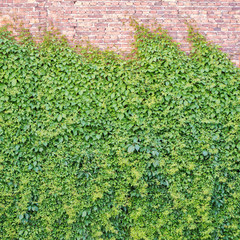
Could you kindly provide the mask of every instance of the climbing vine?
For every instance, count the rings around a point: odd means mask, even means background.
[[[236,240],[240,238],[240,220],[239,109],[239,87],[240,71],[216,46],[210,43],[193,28],[189,25],[189,40],[193,46],[189,55],[182,51],[163,29],[159,27],[153,31],[133,21],[135,29],[134,51],[131,58],[124,58],[112,52],[88,48],[75,49],[68,46],[65,40],[48,33],[42,43],[34,43],[31,37],[24,35],[22,41],[16,41],[6,29],[1,29],[0,37],[0,238],[25,240],[36,239],[161,239],[165,240],[176,239],[231,239]]]

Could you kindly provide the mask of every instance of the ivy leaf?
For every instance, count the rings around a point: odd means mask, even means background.
[[[128,153],[133,153],[135,149],[136,148],[132,145],[131,144],[128,148]]]
[[[16,79],[13,79],[12,82],[12,86],[15,86],[17,82]]]
[[[153,152],[152,150],[152,155],[155,156],[159,156],[159,152],[155,150]]]
[[[59,123],[62,119],[62,115],[58,115],[57,119]]]
[[[99,134],[95,136],[97,137],[96,138],[99,140],[101,137],[101,135]]]
[[[205,150],[201,153],[205,156],[209,155],[207,154],[209,153]]]
[[[121,121],[124,117],[124,114],[123,113],[119,113],[118,116],[118,117]]]
[[[135,145],[136,152],[137,151],[141,148],[140,147],[139,145]]]
[[[157,160],[153,162],[153,166],[155,167],[159,166],[159,161]]]

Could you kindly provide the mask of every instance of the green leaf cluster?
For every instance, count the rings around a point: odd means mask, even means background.
[[[153,31],[135,22],[135,37],[133,58],[124,58],[114,53],[90,48],[78,52],[59,39],[49,35],[43,43],[36,44],[32,42],[18,43],[5,31],[0,32],[0,238],[28,240],[43,239],[75,240],[100,239],[150,239],[174,240],[187,239],[240,239],[240,209],[239,110],[240,72],[222,52],[193,29],[189,28],[189,40],[193,44],[189,56],[179,48],[161,27]]]

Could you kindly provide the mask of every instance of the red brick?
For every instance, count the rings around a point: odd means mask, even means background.
[[[39,35],[39,27],[46,28],[49,24],[59,28],[61,32],[66,34],[69,39],[75,38],[77,40],[81,36],[85,39],[89,39],[102,48],[114,47],[118,46],[119,50],[130,51],[130,45],[133,40],[132,28],[128,25],[127,18],[132,17],[143,23],[149,24],[153,23],[155,19],[165,28],[169,30],[173,39],[181,43],[181,49],[188,51],[190,47],[186,41],[187,35],[186,27],[183,23],[185,19],[189,19],[195,20],[197,25],[202,33],[206,35],[208,39],[223,46],[223,51],[227,52],[235,62],[239,62],[239,49],[240,41],[239,37],[240,25],[240,0],[234,0],[215,1],[211,0],[196,0],[192,1],[186,0],[171,1],[165,0],[152,0],[148,1],[138,0],[108,0],[104,1],[88,0],[13,0],[2,0],[0,4],[0,24],[14,16],[18,16],[16,23],[23,22],[25,27],[29,27],[32,34]]]

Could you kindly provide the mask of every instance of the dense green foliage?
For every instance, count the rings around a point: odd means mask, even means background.
[[[35,44],[30,42],[20,43],[11,38],[8,33],[2,31],[0,41],[0,239],[63,239],[162,239],[166,240],[175,239],[240,239],[240,199],[239,130],[239,86],[240,72],[217,47],[209,43],[190,27],[190,38],[192,49],[190,55],[182,52],[166,33],[160,29],[152,32],[136,23],[135,53],[131,59],[124,59],[113,53],[90,49],[80,54],[55,37],[49,38],[41,44]]]

